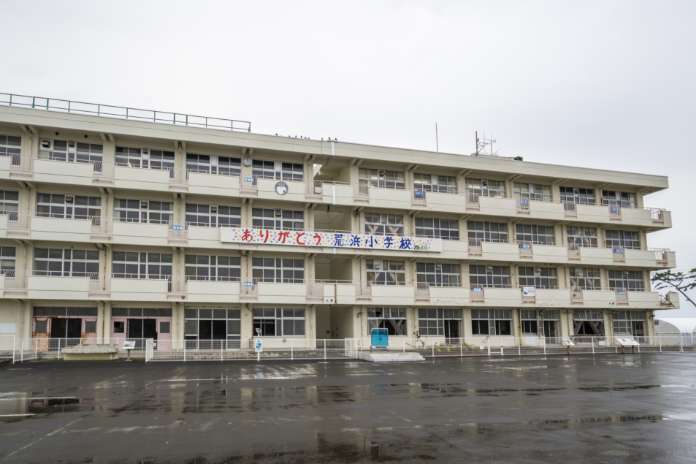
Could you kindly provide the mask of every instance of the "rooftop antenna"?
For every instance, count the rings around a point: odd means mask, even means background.
[[[493,148],[494,144],[498,141],[492,137],[486,139],[485,132],[481,138],[479,138],[478,131],[475,131],[475,155],[497,155]],[[486,154],[486,147],[490,148]]]
[[[436,152],[439,152],[439,139],[438,128],[438,124],[436,120],[435,123],[435,136],[436,148]]]

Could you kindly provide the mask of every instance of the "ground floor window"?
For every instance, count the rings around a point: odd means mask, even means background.
[[[471,311],[472,317],[472,335],[512,335],[512,310],[494,309],[475,309]]]
[[[560,322],[560,311],[556,310],[526,310],[522,309],[520,313],[522,332],[525,335],[535,335],[549,337],[555,337],[559,336]]]
[[[186,344],[187,348],[194,349],[206,349],[219,348],[220,344],[213,343],[216,341],[225,341],[225,348],[240,348],[240,309],[213,308],[186,308],[184,312],[185,318],[184,327]]]
[[[386,328],[389,335],[407,335],[407,329],[406,308],[401,308],[383,307],[381,308],[370,308],[367,310],[368,318],[368,335],[370,334],[373,328]]]
[[[599,310],[575,310],[573,316],[573,321],[574,335],[579,336],[604,336],[605,332],[603,312]]]
[[[115,338],[136,340],[136,347],[139,349],[143,346],[146,339],[152,339],[156,341],[164,338],[169,339],[171,331],[171,322],[172,312],[171,308],[112,308],[111,314],[112,320],[112,333]]]
[[[79,343],[79,339],[85,336],[96,336],[97,308],[91,307],[35,307],[33,310],[34,335],[52,338],[59,338],[72,339]]]
[[[256,336],[305,336],[305,310],[297,308],[255,308],[253,311],[253,334]]]
[[[418,308],[418,331],[421,336],[444,336],[448,338],[460,338],[460,329],[462,317],[462,309],[440,308]]]
[[[622,335],[645,336],[645,312],[641,311],[618,311],[613,314],[613,329],[614,335]]]

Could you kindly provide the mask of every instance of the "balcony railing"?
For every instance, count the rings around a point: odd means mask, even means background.
[[[229,119],[138,108],[111,105],[53,98],[6,93],[0,93],[0,106],[29,108],[53,112],[80,114],[109,118],[133,120],[152,123],[235,131],[251,132],[251,121]]]

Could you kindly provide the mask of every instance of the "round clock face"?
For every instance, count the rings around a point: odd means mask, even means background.
[[[288,191],[288,186],[285,182],[281,181],[280,181],[275,184],[275,192],[279,195],[285,195]]]

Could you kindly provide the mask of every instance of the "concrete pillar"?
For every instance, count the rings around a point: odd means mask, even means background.
[[[608,310],[604,310],[603,313],[605,328],[605,334],[606,338],[612,342],[609,343],[613,343],[613,314]]]
[[[247,348],[250,346],[250,342],[251,338],[256,335],[253,332],[253,317],[252,308],[250,304],[242,304],[240,311],[240,330],[241,348]]]
[[[21,327],[21,332],[18,328],[17,333],[21,338],[26,339],[31,339],[33,330],[32,323],[32,306],[31,302],[27,301],[23,301],[20,307],[20,311],[22,316]]]
[[[512,334],[515,338],[517,344],[522,344],[522,337],[521,318],[520,309],[512,309],[512,328],[513,332]]]
[[[104,302],[97,302],[97,314],[96,333],[97,343],[104,343]]]
[[[312,340],[317,338],[316,323],[316,308],[313,304],[305,307],[305,339]]]
[[[561,337],[569,337],[573,334],[572,325],[572,310],[568,309],[560,310],[560,320],[559,322],[561,331],[560,334]]]
[[[172,304],[172,317],[170,329],[170,336],[171,336],[174,349],[183,349],[184,337],[184,304],[180,302]]]
[[[472,321],[471,314],[472,308],[466,308],[463,310],[462,331],[465,341],[470,341],[473,335],[472,332]]]
[[[304,211],[304,230],[311,230],[309,231],[315,230],[315,210],[310,205],[306,205]]]
[[[185,292],[185,249],[180,247],[173,250],[172,265],[172,292]]]
[[[103,343],[110,343],[111,339],[112,327],[111,317],[112,313],[112,303],[108,301],[103,303],[102,320],[103,328],[102,326]]]
[[[177,141],[175,145],[174,179],[177,184],[186,184],[186,146],[185,142]]]

